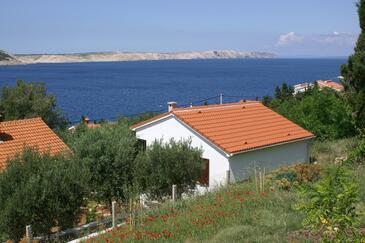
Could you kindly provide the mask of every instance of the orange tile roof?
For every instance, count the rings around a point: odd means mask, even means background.
[[[227,153],[232,154],[241,152],[253,149],[291,141],[305,139],[314,137],[314,135],[282,116],[256,101],[240,101],[242,102],[219,105],[212,105],[187,108],[176,108],[170,113],[165,113],[164,116],[172,114],[177,118],[185,123],[204,137]],[[135,129],[163,117],[161,114],[158,118],[134,125],[133,128]]]
[[[0,122],[0,171],[6,168],[6,162],[7,160],[23,150],[25,146],[33,147],[37,149],[41,152],[50,152],[50,154],[54,155],[61,152],[69,152],[70,150],[66,144],[45,124],[41,118],[34,118],[30,119],[17,120],[13,121]]]
[[[331,80],[318,80],[317,82],[320,88],[321,86],[321,88],[326,87],[331,88],[337,91],[342,91],[344,89],[343,85],[342,85]]]

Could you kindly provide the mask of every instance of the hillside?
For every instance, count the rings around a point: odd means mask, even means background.
[[[0,65],[16,64],[20,64],[22,62],[18,60],[15,56],[8,53],[4,51],[0,50]]]
[[[68,54],[43,54],[21,55],[15,56],[24,63],[63,63],[86,62],[99,62],[122,61],[132,61],[155,60],[180,60],[203,59],[230,59],[253,58],[276,58],[275,54],[263,52],[240,52],[228,50],[221,51],[188,52],[171,52],[167,53],[151,52],[100,52]]]
[[[304,165],[299,165],[280,169],[266,176],[264,192],[258,192],[254,181],[233,184],[202,196],[179,201],[174,205],[166,203],[153,210],[142,213],[142,216],[135,216],[124,221],[120,221],[121,225],[115,229],[91,239],[86,240],[86,242],[116,242],[120,241],[127,242],[151,242],[155,241],[172,242],[319,242],[319,236],[311,233],[308,229],[303,227],[302,222],[304,218],[303,213],[294,209],[294,205],[298,202],[300,196],[296,185],[315,182],[322,176],[325,169],[332,165],[335,158],[345,156],[359,141],[353,138],[329,142],[315,142],[310,154],[317,159],[318,164]],[[361,201],[365,199],[364,174],[364,165],[358,165],[354,171],[354,175],[361,185],[359,190]],[[362,214],[360,221],[361,228],[365,227],[365,218]],[[359,210],[363,210],[364,204],[359,203]],[[290,182],[290,175],[295,175]]]

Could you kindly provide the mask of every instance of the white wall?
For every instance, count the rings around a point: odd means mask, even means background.
[[[310,140],[304,140],[270,147],[258,150],[251,151],[235,155],[230,158],[229,159],[231,174],[231,178],[234,180],[238,180],[247,179],[254,174],[254,167],[264,168],[267,172],[281,167],[301,163],[308,162],[309,158],[308,154],[309,152],[309,146]]]
[[[203,152],[203,158],[209,159],[209,187],[213,188],[218,185],[223,184],[225,179],[225,171],[229,170],[229,164],[227,156],[222,152],[216,149],[216,147],[189,127],[171,115],[170,117],[163,119],[159,121],[136,130],[136,134],[137,138],[143,139],[147,141],[147,146],[157,139],[162,139],[166,142],[173,138],[177,141],[183,139],[192,139],[192,146],[202,148]]]

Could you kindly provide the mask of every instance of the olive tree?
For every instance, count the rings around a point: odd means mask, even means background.
[[[25,118],[41,117],[51,128],[64,128],[67,123],[66,119],[56,105],[56,99],[54,95],[48,93],[44,83],[36,82],[31,82],[27,83],[19,79],[14,87],[2,87],[0,94],[0,112],[2,113],[3,119],[8,120],[24,119]]]
[[[202,150],[191,145],[191,141],[176,141],[172,139],[170,141],[166,142],[159,140],[154,141],[151,146],[149,146],[144,154],[139,154],[136,164],[138,168],[138,171],[136,175],[139,179],[139,184],[143,187],[145,192],[149,194],[152,198],[161,198],[165,196],[171,195],[171,189],[173,184],[177,185],[177,190],[178,194],[189,191],[195,188],[197,181],[202,176],[202,162],[201,158],[202,154]]]
[[[129,129],[128,124],[122,120],[115,124],[103,124],[100,128],[92,129],[88,129],[74,139],[72,147],[74,148],[75,156],[82,161],[88,169],[90,175],[89,184],[94,199],[100,202],[107,203],[110,207],[112,200],[123,201],[127,200],[128,191],[133,187],[134,163],[138,151],[137,146],[137,140],[133,132]]]
[[[35,235],[50,234],[52,227],[58,227],[62,230],[72,227],[78,222],[81,212],[81,208],[84,204],[84,199],[87,194],[87,188],[83,179],[86,178],[85,171],[81,164],[71,159],[70,155],[66,156],[61,155],[53,156],[49,154],[40,154],[37,150],[25,149],[24,152],[9,161],[6,169],[0,175],[0,236],[5,236],[13,240],[17,241],[23,237],[25,233],[25,225],[32,225],[32,229]]]

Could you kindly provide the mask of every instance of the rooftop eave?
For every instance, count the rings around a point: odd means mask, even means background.
[[[145,127],[162,120],[175,115],[172,114],[174,113],[167,113],[166,115],[162,116],[157,119],[152,120],[149,122],[143,124],[139,126],[134,126],[136,127],[131,126],[130,129],[133,131],[137,131],[144,128]]]

